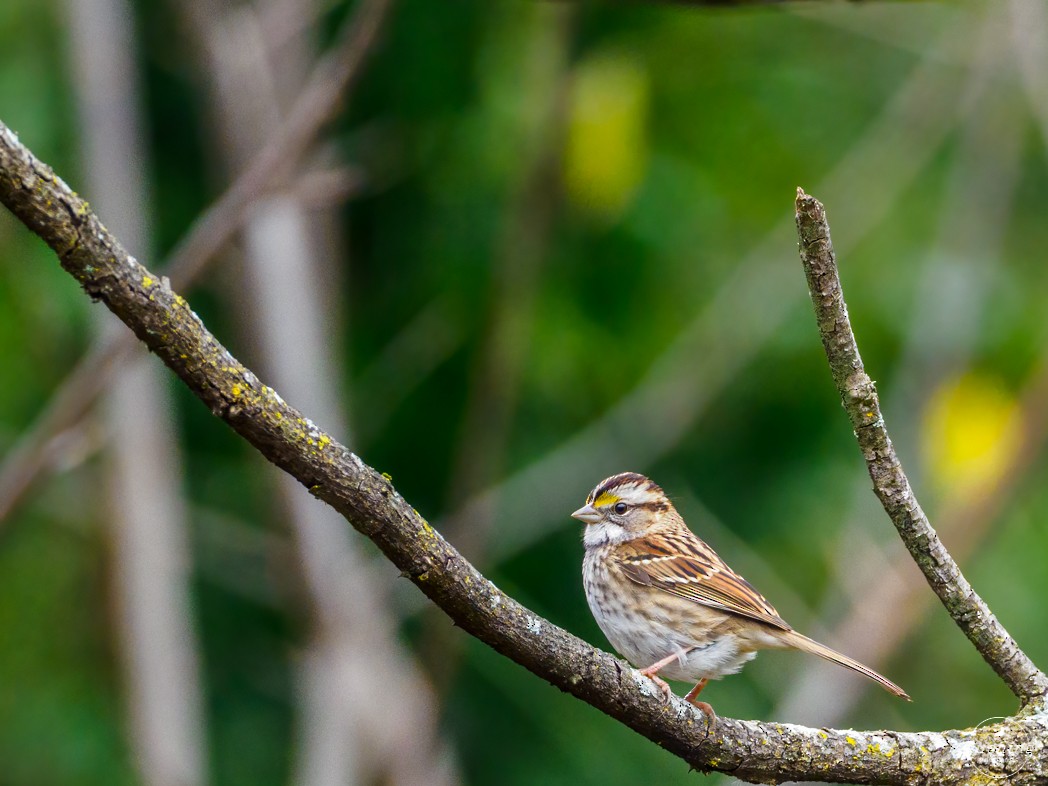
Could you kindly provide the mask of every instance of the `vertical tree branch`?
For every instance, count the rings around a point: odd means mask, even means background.
[[[296,743],[291,780],[303,786],[348,786],[379,781],[395,786],[447,785],[458,781],[450,745],[440,736],[438,704],[431,686],[397,637],[396,620],[389,607],[388,593],[394,577],[378,569],[359,549],[336,512],[312,499],[291,477],[279,472],[276,488],[287,518],[309,624],[304,651],[297,663]],[[286,394],[305,403],[316,416],[348,436],[347,407],[339,369],[334,294],[325,296],[323,283],[331,279],[338,254],[332,243],[324,244],[323,216],[308,212],[288,182],[254,204],[243,222],[245,294],[254,301],[247,326],[266,371]],[[284,18],[278,46],[266,33],[257,8],[180,0],[177,4],[199,44],[210,82],[211,113],[222,158],[236,171],[252,160],[289,121],[285,110],[307,81],[305,65],[315,57],[307,17],[318,10],[297,0],[267,7]],[[373,710],[387,695],[412,696],[413,702],[389,702],[386,711],[376,716]]]
[[[189,580],[191,572],[187,516],[182,496],[182,460],[168,378],[140,349],[104,396],[108,459],[104,464],[108,508],[104,528],[114,548],[110,568],[116,617],[114,629],[121,666],[121,679],[129,744],[141,781],[149,786],[201,786],[207,782],[207,731]],[[133,14],[128,0],[68,0],[69,32],[81,129],[82,159],[92,191],[133,249],[149,249],[151,204],[146,183],[147,156]],[[104,344],[127,333],[109,314],[96,313],[99,341]]]
[[[874,382],[865,371],[850,324],[843,296],[824,206],[798,188],[796,215],[800,252],[821,338],[835,383],[854,430],[877,495],[919,568],[952,618],[1023,705],[1042,702],[1048,690],[1048,679],[1018,646],[962,574],[920,507],[893,447],[882,416]]]
[[[930,392],[969,365],[992,303],[994,288],[987,282],[1004,266],[1003,254],[1019,176],[1026,127],[1019,108],[997,81],[1013,64],[999,8],[987,6],[968,38],[966,88],[955,99],[961,113],[947,190],[942,201],[936,239],[912,274],[913,305],[896,320],[905,337],[890,377],[895,381],[890,394],[880,405],[893,417],[893,432],[901,438],[897,450],[904,451],[915,444],[921,410]],[[880,669],[927,616],[934,600],[920,571],[907,564],[895,566],[886,563],[888,531],[869,531],[869,482],[857,474],[835,547],[834,582],[846,595],[848,609],[827,639],[848,652],[861,653],[864,664]],[[858,703],[866,688],[827,663],[811,658],[780,700],[781,716],[800,720],[818,718],[820,723],[835,725]],[[964,562],[989,531],[1002,502],[1008,500],[1010,484],[996,483],[992,494],[999,504],[981,505],[979,485],[951,493],[947,504],[936,509],[937,529],[957,561]],[[839,591],[827,597],[818,616],[825,620],[841,614]],[[898,610],[893,614],[883,614],[885,607]],[[964,320],[956,320],[958,310],[964,311]]]

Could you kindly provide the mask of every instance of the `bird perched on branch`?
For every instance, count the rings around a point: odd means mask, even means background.
[[[758,591],[728,566],[706,543],[691,532],[660,486],[641,474],[627,472],[609,477],[596,486],[573,517],[585,523],[583,577],[586,598],[597,623],[615,649],[659,686],[667,698],[672,695],[669,685],[660,677],[697,682],[685,698],[715,719],[711,706],[696,699],[709,680],[735,673],[762,649],[793,649],[811,653],[864,675],[897,697],[911,699],[899,686],[866,666],[793,630]]]

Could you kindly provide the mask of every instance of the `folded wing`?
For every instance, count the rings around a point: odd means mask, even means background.
[[[724,563],[709,546],[696,537],[688,538],[671,538],[663,537],[656,541],[644,538],[625,544],[619,555],[621,569],[629,579],[639,584],[652,587],[707,606],[755,620],[783,630],[791,630],[790,626],[780,617],[775,609],[756,589]]]

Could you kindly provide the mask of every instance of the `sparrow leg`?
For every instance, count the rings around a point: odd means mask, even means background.
[[[673,694],[669,684],[656,675],[660,670],[678,658],[678,655],[675,653],[660,660],[650,666],[640,670],[641,674],[651,679],[659,687],[663,694],[666,701],[669,701]]]
[[[697,697],[709,681],[707,678],[703,678],[693,687],[685,697],[685,700],[702,711],[709,718],[711,725],[716,723],[716,714],[709,703],[702,701],[697,701]]]

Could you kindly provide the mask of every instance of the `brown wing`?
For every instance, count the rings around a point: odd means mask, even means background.
[[[689,532],[687,536],[672,536],[664,535],[657,540],[640,539],[621,545],[618,555],[621,568],[629,579],[643,585],[652,587],[707,606],[753,619],[784,630],[791,629],[766,599],[744,579],[729,568],[709,546]]]

